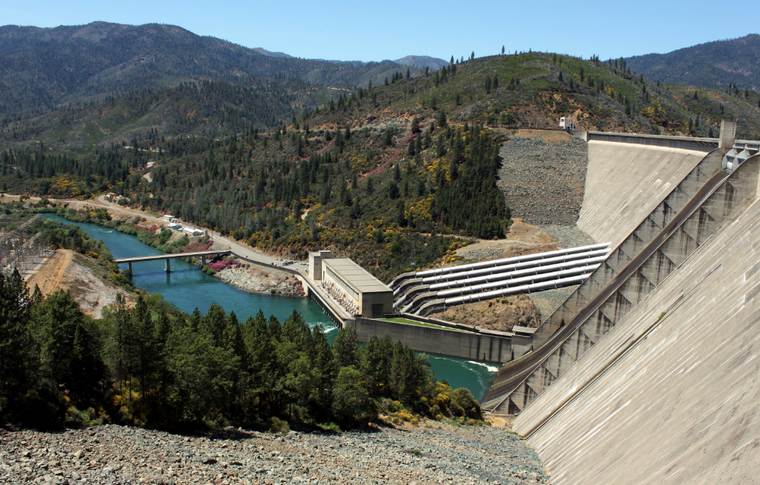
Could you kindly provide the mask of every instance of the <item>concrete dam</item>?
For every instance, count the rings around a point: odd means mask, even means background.
[[[482,403],[485,408],[500,413],[518,414],[513,426],[537,449],[555,483],[681,483],[752,482],[760,471],[760,413],[756,412],[760,396],[760,157],[757,142],[735,141],[731,124],[727,124],[720,140],[593,133],[588,134],[588,163],[585,194],[577,225],[598,241],[612,241],[612,253],[536,331],[529,352],[503,365]]]

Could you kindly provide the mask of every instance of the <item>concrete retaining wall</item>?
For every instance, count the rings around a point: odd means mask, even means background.
[[[722,226],[747,208],[757,196],[760,157],[753,157],[728,177],[716,166],[720,161],[720,151],[711,153],[647,219],[605,263],[538,330],[534,343],[537,348],[547,341],[546,336],[551,334],[552,346],[542,348],[500,371],[486,397],[487,404],[504,412],[512,412],[524,409],[566,372],[633,309],[653,292],[698,249],[716,235]],[[539,355],[538,367],[533,367],[527,377],[515,377],[514,367],[524,361],[523,369],[530,369]],[[717,187],[709,197],[703,192],[709,187]]]
[[[588,132],[586,135],[586,141],[604,141],[643,145],[680,149],[708,152],[718,148],[718,139],[714,138],[707,138],[642,134],[605,132]]]
[[[492,335],[395,323],[376,319],[359,318],[346,323],[346,326],[355,328],[360,341],[365,342],[371,338],[388,336],[394,341],[398,340],[416,351],[494,363],[503,363],[513,358],[513,339],[515,339],[515,353],[529,345],[529,338]]]

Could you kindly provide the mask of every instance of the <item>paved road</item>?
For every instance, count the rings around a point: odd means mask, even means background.
[[[599,309],[610,296],[622,286],[625,282],[681,225],[714,191],[729,176],[720,170],[703,185],[703,186],[678,214],[612,281],[570,322],[556,331],[542,347],[520,358],[508,363],[502,368],[494,381],[495,385],[490,388],[482,401],[486,402],[510,394],[520,387],[541,364],[547,360],[585,321]],[[504,379],[500,381],[501,376],[509,376]]]

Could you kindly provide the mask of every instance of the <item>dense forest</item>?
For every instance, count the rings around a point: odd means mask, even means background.
[[[139,297],[132,307],[120,303],[101,320],[93,320],[83,314],[68,293],[60,291],[43,298],[37,291],[30,296],[18,272],[0,277],[0,421],[45,428],[115,422],[170,430],[213,429],[229,425],[279,430],[289,426],[326,428],[363,426],[377,418],[379,412],[391,414],[406,410],[435,418],[480,419],[480,408],[467,389],[450,389],[446,384],[434,381],[425,358],[388,339],[373,339],[365,346],[359,346],[354,332],[341,330],[331,349],[320,327],[311,330],[297,313],[282,323],[260,313],[243,323],[214,305],[205,316],[196,311],[188,317],[155,297]]]
[[[253,128],[266,128],[275,126],[329,99],[326,89],[295,80],[266,81],[251,79],[243,85],[221,81],[189,81],[167,88],[160,87],[120,90],[101,98],[66,104],[51,112],[45,112],[29,117],[17,117],[0,124],[0,138],[11,144],[37,139],[47,140],[51,145],[73,147],[90,147],[106,140],[130,140],[140,138],[148,142],[155,142],[157,136],[200,135],[212,138]]]
[[[429,122],[413,121],[407,130],[390,126],[380,129],[336,130],[282,129],[272,133],[252,132],[218,141],[193,138],[168,140],[159,154],[144,151],[139,145],[98,150],[90,159],[65,155],[50,155],[45,149],[9,151],[0,154],[0,190],[37,192],[59,197],[82,196],[109,189],[129,197],[144,207],[167,211],[190,221],[220,230],[259,247],[304,257],[307,250],[328,246],[347,253],[385,279],[416,265],[429,263],[445,254],[455,243],[455,239],[435,234],[455,233],[480,238],[503,237],[509,226],[509,211],[496,183],[500,160],[498,154],[499,138],[480,126],[450,126],[442,116]],[[150,159],[156,163],[149,182],[140,175]]]

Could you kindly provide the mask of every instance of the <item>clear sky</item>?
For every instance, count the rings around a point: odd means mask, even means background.
[[[155,22],[179,25],[198,34],[215,36],[249,47],[262,47],[301,57],[349,60],[377,60],[397,58],[409,54],[430,55],[447,59],[452,55],[465,57],[473,50],[477,56],[496,53],[504,44],[508,51],[533,49],[567,53],[587,57],[593,54],[606,58],[667,51],[707,41],[737,37],[760,30],[760,9],[756,0],[735,0],[728,2],[696,0],[517,1],[507,0],[410,0],[350,1],[316,0],[305,1],[233,0],[198,1],[192,0],[0,0],[0,24],[35,25],[45,27],[88,23],[97,20],[134,24]]]

